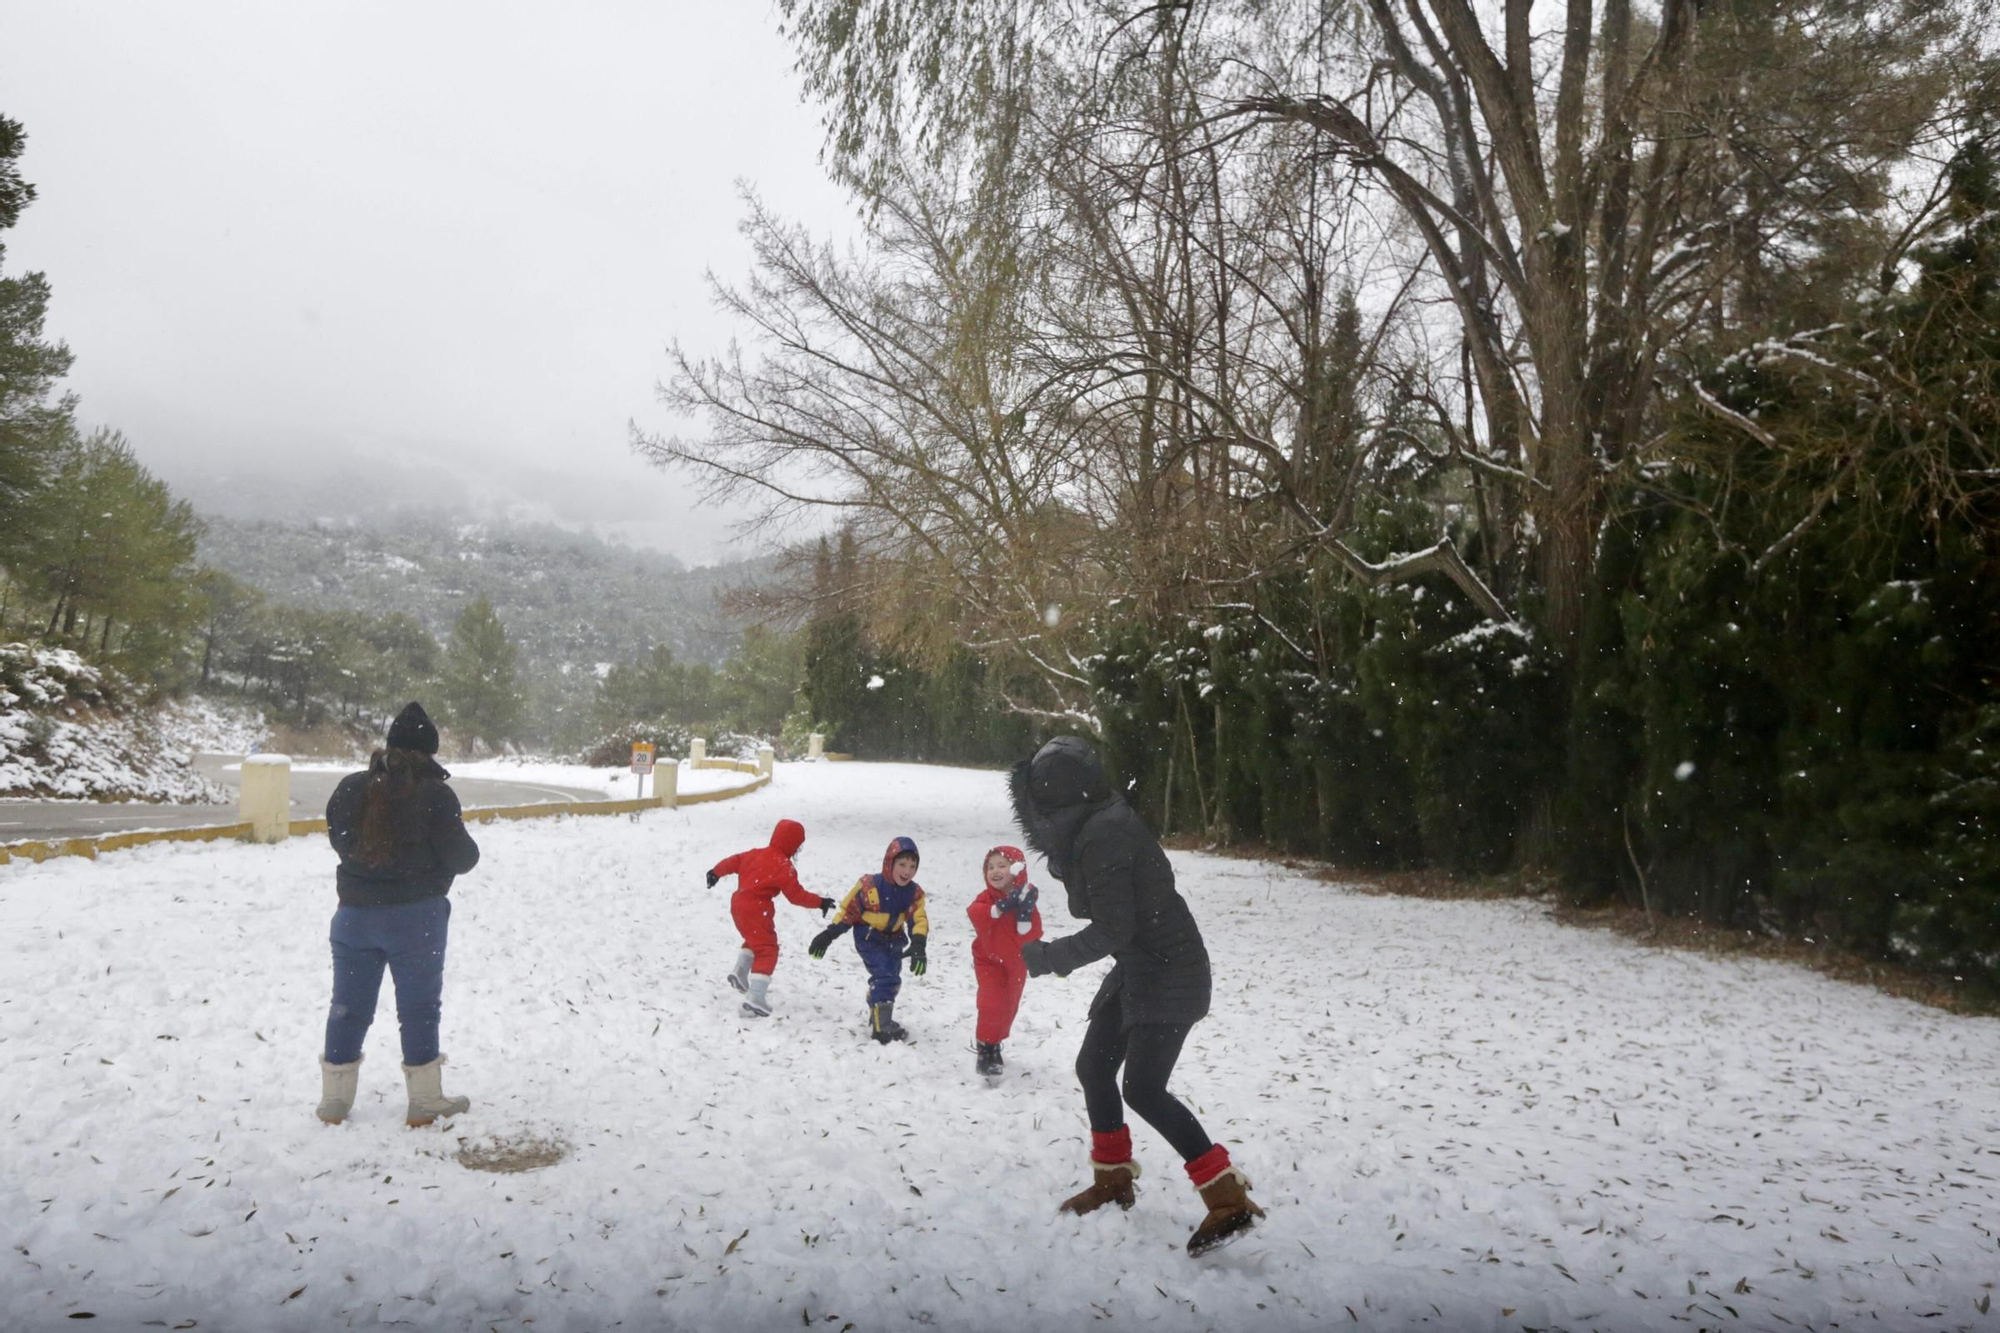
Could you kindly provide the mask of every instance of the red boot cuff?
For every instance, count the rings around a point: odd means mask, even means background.
[[[1227,1150],[1224,1146],[1217,1144],[1200,1156],[1185,1163],[1185,1170],[1197,1189],[1203,1188],[1230,1168],[1231,1160]]]
[[[1093,1162],[1108,1164],[1123,1164],[1132,1161],[1132,1143],[1129,1126],[1123,1126],[1110,1132],[1093,1132],[1091,1158]]]

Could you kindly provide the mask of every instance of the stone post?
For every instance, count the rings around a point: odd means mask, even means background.
[[[699,768],[706,762],[706,743],[704,738],[696,737],[690,740],[689,749],[689,755],[690,767]]]
[[[821,760],[824,755],[824,735],[816,732],[809,734],[807,760]]]
[[[678,763],[671,760],[656,766],[654,773],[654,799],[663,807],[669,809],[677,809]]]
[[[242,763],[239,797],[240,817],[251,824],[250,840],[257,843],[278,843],[288,838],[291,819],[290,802],[290,761],[288,756],[280,754],[260,754],[247,757]]]
[[[771,745],[766,744],[759,747],[757,754],[758,770],[761,775],[768,777],[774,773],[775,751]]]

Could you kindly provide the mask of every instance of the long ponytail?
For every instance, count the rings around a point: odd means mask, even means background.
[[[385,866],[393,859],[395,848],[392,815],[394,807],[410,797],[435,763],[428,755],[416,750],[393,746],[376,750],[371,757],[369,769],[370,776],[363,797],[358,836],[358,859],[375,869]]]

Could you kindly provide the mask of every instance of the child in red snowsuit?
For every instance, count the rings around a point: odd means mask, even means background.
[[[800,823],[787,819],[777,822],[769,845],[726,857],[706,873],[707,885],[712,888],[723,876],[735,874],[739,883],[730,900],[730,911],[742,941],[736,963],[727,979],[732,988],[747,995],[740,1012],[749,1017],[769,1017],[768,986],[779,955],[779,945],[773,922],[775,899],[780,893],[798,906],[819,909],[823,916],[836,905],[833,899],[813,894],[801,886],[791,859],[805,840],[805,830]]]
[[[1042,938],[1042,923],[1036,904],[1038,892],[1028,881],[1025,854],[1018,848],[1002,845],[989,850],[983,862],[984,889],[967,909],[974,929],[972,952],[977,985],[976,1072],[989,1077],[1001,1074],[1003,1067],[1000,1045],[1009,1035],[1028,973],[1020,953],[1024,943]]]

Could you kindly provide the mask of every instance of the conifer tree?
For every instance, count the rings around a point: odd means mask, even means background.
[[[34,527],[31,520],[56,449],[70,430],[71,399],[52,399],[53,385],[68,371],[72,358],[66,346],[42,337],[50,288],[40,272],[9,277],[0,272],[0,566],[12,567]],[[0,232],[12,226],[35,196],[35,188],[21,177],[18,162],[27,140],[20,123],[0,116]],[[0,243],[0,265],[4,265],[5,245]]]
[[[443,678],[440,683],[444,713],[448,724],[463,731],[468,739],[476,739],[497,748],[515,736],[524,702],[515,675],[517,650],[488,599],[482,596],[467,606],[456,622],[446,650]]]

